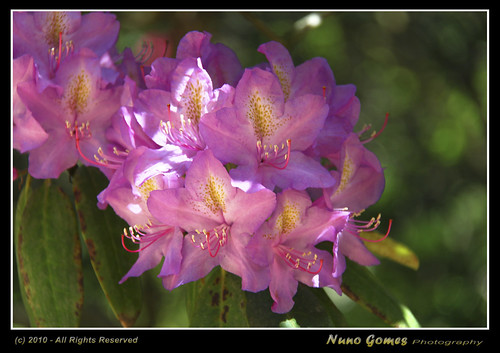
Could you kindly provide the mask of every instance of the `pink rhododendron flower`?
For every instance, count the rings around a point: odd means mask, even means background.
[[[293,306],[293,297],[296,293],[298,281],[312,287],[331,287],[341,294],[340,286],[341,282],[338,278],[332,276],[333,258],[329,252],[314,247],[321,239],[335,236],[345,224],[345,214],[329,211],[321,207],[313,206],[309,196],[305,191],[287,190],[277,195],[277,207],[269,219],[254,235],[248,246],[252,257],[268,270],[261,277],[269,277],[269,290],[274,302],[272,310],[278,313],[288,312]]]
[[[385,186],[385,180],[383,170],[377,157],[360,142],[357,134],[351,133],[344,142],[338,154],[332,155],[329,159],[338,169],[331,172],[336,179],[336,183],[333,187],[324,189],[325,199],[329,208],[347,207],[352,212],[360,212],[376,202],[381,196]]]
[[[42,77],[51,79],[64,59],[73,52],[85,48],[92,50],[97,56],[101,56],[114,45],[117,39],[119,30],[119,23],[114,14],[90,13],[82,16],[79,12],[71,12],[56,11],[52,12],[13,12],[13,53],[15,58],[27,53],[34,58]]]
[[[36,84],[28,82],[18,84],[17,92],[32,114],[50,137],[40,146],[30,151],[29,160],[29,173],[36,178],[57,178],[61,172],[73,166],[79,159],[85,164],[91,164],[83,156],[93,156],[100,146],[104,145],[105,139],[105,128],[110,125],[111,117],[120,107],[121,87],[115,87],[107,88],[101,78],[101,73],[98,59],[92,51],[83,48],[79,53],[72,56],[63,62],[54,78],[53,83],[40,92]]]
[[[201,58],[203,67],[206,69],[212,80],[214,88],[218,88],[226,84],[235,86],[243,73],[242,67],[235,53],[228,47],[220,43],[214,44],[210,42],[212,35],[207,32],[190,31],[180,41],[177,48],[176,59],[183,59],[187,57]]]
[[[327,187],[333,185],[334,180],[323,166],[315,160],[307,156],[302,152],[312,145],[324,122],[328,109],[322,97],[308,94],[286,101],[278,79],[269,72],[257,68],[246,70],[236,88],[234,106],[221,109],[214,113],[206,115],[204,120],[200,124],[200,131],[208,146],[218,158],[226,163],[234,163],[239,167],[231,170],[231,178],[238,180],[244,180],[263,185],[272,191],[276,185],[282,189],[291,188],[303,190],[309,187]]]
[[[172,189],[151,192],[148,202],[148,208],[153,216],[164,223],[180,227],[186,232],[182,253],[183,261],[179,273],[164,278],[164,285],[168,290],[188,282],[204,277],[217,265],[230,272],[242,277],[242,289],[247,290],[263,290],[262,286],[253,275],[252,260],[245,252],[245,247],[251,236],[272,212],[275,206],[275,194],[269,190],[261,190],[254,193],[248,193],[231,185],[231,180],[225,168],[214,156],[210,149],[196,154],[186,175],[184,188]]]
[[[163,223],[155,218],[149,211],[147,204],[151,191],[182,187],[184,181],[179,175],[184,173],[187,167],[178,148],[149,149],[144,146],[140,146],[129,153],[126,159],[113,176],[107,188],[100,193],[98,197],[101,206],[108,204],[112,207],[114,211],[130,225],[129,230],[125,229],[122,238],[124,246],[129,252],[139,252],[139,257],[128,273],[120,281],[124,282],[127,278],[139,276],[145,271],[153,268],[164,258],[164,262],[160,274],[164,276],[177,273],[180,267],[182,258],[181,251],[183,240],[182,234],[178,227]],[[125,238],[140,245],[137,250],[130,250],[125,243]]]
[[[175,69],[168,72],[169,80],[161,87],[169,87],[170,91],[159,89],[149,89],[141,92],[134,106],[134,112],[137,120],[147,134],[159,145],[173,144],[183,148],[189,156],[193,156],[198,151],[204,150],[206,146],[205,142],[199,132],[199,125],[205,114],[232,103],[233,91],[232,87],[225,85],[218,89],[213,90],[211,78],[201,65],[200,59],[188,57],[176,63]],[[158,69],[154,72],[158,73]]]
[[[13,147],[23,153],[38,147],[46,141],[48,135],[38,122],[33,116],[31,112],[21,100],[17,92],[17,85],[23,82],[27,82],[32,85],[36,84],[36,69],[34,63],[33,58],[28,55],[24,55],[13,60],[13,125]]]

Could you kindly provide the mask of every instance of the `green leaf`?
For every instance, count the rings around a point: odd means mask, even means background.
[[[295,303],[291,311],[285,314],[277,314],[271,311],[273,301],[268,290],[261,291],[257,293],[245,292],[247,299],[247,312],[248,320],[251,326],[260,327],[341,327],[347,326],[347,322],[342,314],[337,308],[322,288],[312,288],[299,283],[296,294],[293,299]]]
[[[98,169],[90,167],[78,167],[73,179],[73,187],[76,208],[80,224],[81,233],[87,248],[94,271],[110,305],[116,317],[124,327],[132,326],[140,313],[142,306],[142,290],[139,278],[130,278],[120,286],[119,281],[129,270],[137,258],[137,254],[126,253],[121,244],[120,234],[127,225],[120,217],[116,215],[111,207],[101,211],[97,206],[97,196],[108,184],[108,180]]]
[[[380,318],[388,324],[395,327],[419,327],[419,324],[408,308],[403,305],[393,297],[367,268],[347,259],[347,264],[346,269],[342,277],[342,291],[350,298]]]
[[[195,282],[188,284],[187,296],[186,301],[190,327],[248,327],[248,321],[246,315],[246,298],[244,293],[241,289],[241,279],[237,276],[225,271],[219,265],[205,277]]]
[[[377,255],[384,257],[415,270],[419,269],[419,260],[415,253],[405,245],[389,237],[379,242],[364,242],[365,246],[372,252]],[[372,232],[363,232],[360,234],[363,238],[371,240],[381,239],[384,235],[374,231]]]
[[[79,325],[83,300],[83,281],[80,240],[78,234],[77,222],[73,206],[68,196],[64,194],[60,188],[52,184],[51,180],[45,180],[39,188],[32,190],[28,179],[17,203],[15,233],[16,258],[23,299],[32,325],[40,327],[74,327]]]

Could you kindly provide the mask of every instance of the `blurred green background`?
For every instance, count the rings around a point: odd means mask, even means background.
[[[118,48],[131,47],[137,54],[144,40],[162,38],[156,48],[160,50],[162,40],[168,40],[167,56],[174,56],[179,39],[190,30],[208,31],[213,35],[212,42],[221,42],[234,50],[244,67],[252,66],[266,60],[256,49],[260,44],[272,40],[281,41],[289,50],[296,65],[316,56],[326,57],[339,84],[355,83],[361,103],[360,120],[354,131],[359,131],[364,124],[371,124],[375,130],[382,126],[387,111],[390,115],[389,123],[383,134],[365,146],[378,156],[385,170],[386,188],[380,201],[367,210],[366,216],[381,213],[384,219],[393,219],[391,237],[409,246],[420,258],[420,268],[415,271],[386,260],[372,270],[382,283],[402,302],[410,308],[422,327],[483,327],[487,325],[488,282],[487,277],[487,125],[487,12],[473,12],[123,12],[116,13],[121,24]],[[182,287],[170,292],[163,290],[155,268],[142,277],[146,300],[136,326],[187,326]],[[84,252],[85,282],[85,299],[82,326],[120,326],[108,306],[89,263],[88,255]],[[351,325],[364,327],[383,326],[381,321],[346,298],[335,298]],[[19,295],[17,281],[14,281],[14,324],[26,325],[28,321]]]

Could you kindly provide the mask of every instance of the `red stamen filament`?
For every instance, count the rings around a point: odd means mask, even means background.
[[[199,133],[198,125],[190,119],[185,119],[183,115],[180,115],[180,127],[174,126],[171,116],[171,108],[170,104],[167,104],[168,116],[168,121],[165,123],[164,121],[160,121],[160,129],[166,137],[166,143],[170,143],[184,148],[196,151],[205,149],[205,145]]]
[[[227,241],[229,227],[226,225],[222,225],[210,231],[203,229],[202,231],[196,230],[190,233],[192,244],[204,250],[208,250],[211,257],[215,257],[218,253],[221,247],[225,245]]]
[[[373,231],[379,227],[380,221],[380,213],[377,218],[373,218],[368,221],[361,221],[350,219],[346,226],[346,230],[351,234],[365,242],[374,242],[372,243],[380,242],[386,239],[390,232],[392,223],[392,219],[389,219],[389,224],[386,233],[382,238],[378,239],[368,239],[363,237],[358,234],[361,232],[368,232]]]
[[[319,259],[319,268],[313,272],[311,269],[316,264],[318,259],[316,254],[314,254],[310,251],[306,252],[302,252],[295,250],[292,248],[287,248],[281,245],[279,245],[276,249],[277,254],[284,259],[286,264],[293,269],[298,269],[314,275],[318,274],[321,270],[323,266],[323,259]]]
[[[126,228],[124,228],[121,238],[122,245],[125,250],[132,253],[136,253],[144,250],[153,244],[162,237],[166,235],[172,231],[172,228],[170,227],[165,228],[165,226],[154,226],[148,224],[146,230],[142,231],[137,225],[133,227],[129,227],[129,235]],[[136,244],[142,244],[147,243],[146,245],[134,250],[129,249],[125,244],[125,237],[129,239]],[[146,231],[155,228],[162,228],[162,230],[149,234]]]
[[[102,148],[98,148],[98,153],[103,159],[99,159],[94,153],[94,160],[87,158],[81,149],[80,145],[80,141],[82,137],[78,134],[84,135],[84,131],[86,131],[86,135],[85,138],[90,138],[92,135],[89,128],[89,123],[83,124],[78,127],[75,122],[75,126],[72,130],[70,122],[66,122],[66,126],[70,131],[70,137],[74,134],[76,147],[79,154],[83,159],[92,165],[114,169],[117,169],[121,164],[121,159],[119,158],[115,159],[105,155],[102,150]],[[128,154],[125,152],[121,152],[114,148],[114,154],[119,157],[123,156]],[[110,159],[114,164],[107,163]]]
[[[287,139],[285,144],[284,142],[281,146],[275,145],[273,146],[269,145],[262,145],[262,143],[259,139],[257,142],[257,153],[260,158],[262,163],[265,163],[277,169],[282,170],[286,168],[288,164],[290,159],[291,147],[291,139]]]
[[[378,137],[385,129],[387,125],[389,116],[389,113],[386,113],[384,124],[378,132],[373,132],[371,136],[366,140],[362,141],[363,144],[371,141]],[[368,128],[362,130],[359,134],[361,134],[366,131],[369,127],[366,127]]]

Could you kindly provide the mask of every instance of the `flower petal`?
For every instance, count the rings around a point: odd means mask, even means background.
[[[365,246],[361,240],[352,235],[347,232],[342,232],[339,236],[339,251],[350,259],[364,266],[369,266],[378,265],[380,262]]]
[[[272,167],[263,165],[259,167],[258,174],[262,184],[272,190],[276,186],[283,189],[292,188],[296,190],[304,190],[310,187],[328,187],[334,184],[335,180],[331,175],[320,163],[298,151],[291,152],[290,160],[286,168],[282,170],[278,170]]]
[[[275,41],[270,41],[259,46],[258,51],[264,54],[270,63],[272,71],[278,78],[286,100],[290,97],[292,82],[295,72],[293,61],[287,49],[280,43]]]
[[[295,270],[291,269],[281,258],[275,258],[275,259],[271,266],[272,277],[269,286],[269,290],[274,302],[271,308],[274,313],[285,313],[291,310],[294,304],[293,297],[297,291],[298,283],[297,281],[290,272]]]
[[[200,122],[199,127],[200,133],[208,147],[213,151],[214,155],[224,163],[247,164],[251,163],[252,159],[256,161],[256,140],[253,134],[253,129],[249,121],[238,117],[234,108],[223,108],[214,113],[206,114]]]
[[[188,237],[184,237],[182,252],[182,262],[179,270],[176,274],[168,275],[161,278],[164,286],[167,290],[171,290],[181,285],[197,280],[206,276],[215,266],[219,265],[219,257],[211,257],[208,251],[204,251],[199,248],[194,246]]]

